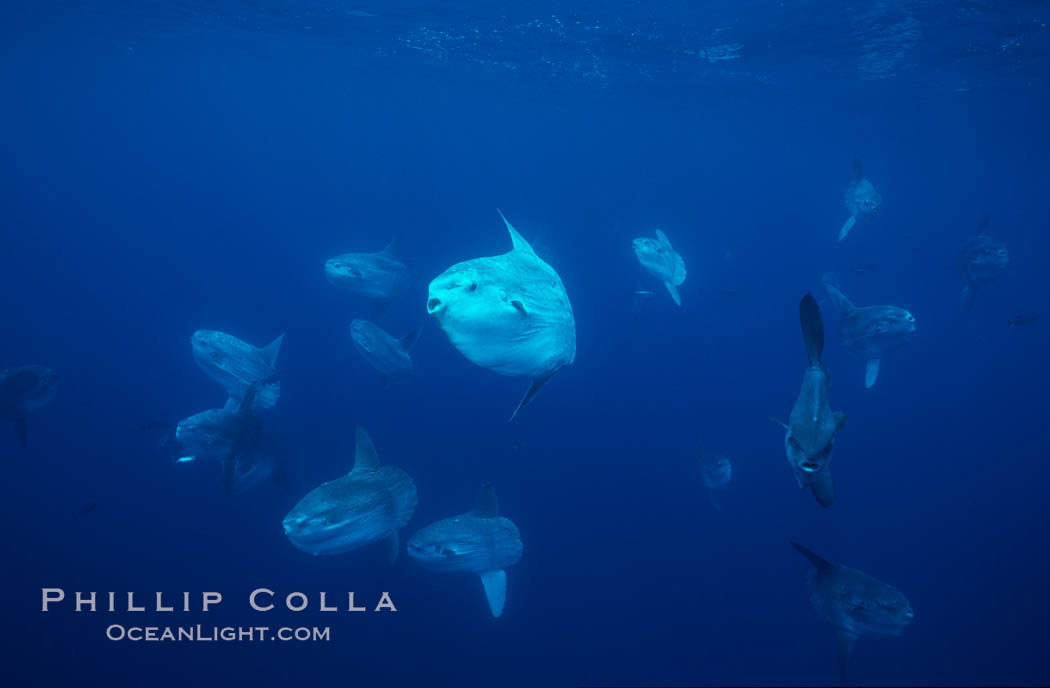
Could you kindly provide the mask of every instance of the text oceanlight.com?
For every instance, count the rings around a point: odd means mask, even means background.
[[[112,624],[106,628],[106,636],[110,641],[181,642],[251,642],[273,640],[286,642],[293,641],[303,642],[320,641],[326,642],[330,640],[330,627],[281,627],[274,629],[265,626],[249,627],[207,627],[203,625],[171,627],[147,627]]]

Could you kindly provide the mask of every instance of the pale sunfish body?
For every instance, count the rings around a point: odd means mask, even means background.
[[[664,283],[676,305],[681,306],[681,300],[677,287],[683,283],[686,277],[686,271],[683,258],[673,248],[665,234],[660,230],[655,230],[656,239],[642,237],[634,239],[632,245],[637,258],[642,267]]]
[[[257,348],[231,335],[222,332],[209,330],[199,330],[191,337],[191,342],[194,358],[205,373],[220,384],[229,396],[237,400],[242,399],[251,384],[256,383],[255,408],[271,408],[276,404],[280,394],[280,383],[275,367],[284,335],[280,335],[266,347]]]
[[[513,246],[511,251],[499,256],[473,259],[453,265],[430,283],[427,310],[436,320],[454,347],[473,363],[503,375],[531,377],[531,385],[512,415],[511,421],[558,370],[574,362],[576,350],[576,335],[573,311],[562,281],[553,268],[538,257],[532,248],[504,218]]]

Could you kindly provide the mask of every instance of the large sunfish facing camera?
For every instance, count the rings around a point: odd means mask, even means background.
[[[860,571],[827,561],[801,545],[792,541],[792,545],[815,566],[809,582],[810,601],[818,613],[836,629],[840,678],[845,681],[849,660],[855,640],[860,636],[899,636],[911,622],[914,615],[908,600],[899,590]]]
[[[198,330],[192,335],[191,342],[194,358],[205,373],[220,384],[229,396],[238,401],[243,398],[250,385],[256,382],[255,408],[271,408],[276,404],[280,394],[280,383],[275,367],[284,336],[280,335],[266,347],[258,348],[226,333],[210,330]]]
[[[406,524],[414,512],[417,502],[417,491],[411,477],[400,468],[380,465],[376,451],[368,435],[362,427],[356,429],[356,450],[354,468],[343,477],[325,483],[313,490],[297,503],[283,521],[285,533],[293,545],[302,550],[317,555],[349,552],[372,543],[383,542],[390,563],[396,559],[399,548],[398,530]]]
[[[57,390],[58,376],[54,370],[40,365],[28,365],[0,371],[0,419],[11,420],[14,424],[16,436],[20,444],[26,445],[28,431],[26,419],[27,414],[44,406],[53,398]]]
[[[511,421],[558,370],[573,363],[576,351],[576,335],[573,311],[561,279],[552,267],[540,259],[523,237],[503,218],[512,242],[512,251],[498,256],[473,259],[453,265],[430,283],[427,310],[436,320],[455,348],[474,364],[504,375],[531,377],[531,385],[512,415]]]
[[[423,528],[410,539],[407,546],[408,555],[426,569],[441,572],[467,572],[479,575],[493,616],[498,617],[502,614],[506,596],[506,580],[505,569],[520,560],[523,549],[518,529],[511,521],[498,515],[498,504],[495,492],[490,484],[484,484],[481,489],[472,511],[431,524]]]
[[[834,490],[828,466],[836,434],[845,422],[846,416],[841,412],[832,412],[829,405],[830,379],[821,358],[824,344],[824,329],[818,304],[809,293],[800,302],[800,321],[809,363],[788,424],[776,421],[785,428],[785,451],[798,485],[803,488],[809,487],[822,507],[828,507],[834,502]]]

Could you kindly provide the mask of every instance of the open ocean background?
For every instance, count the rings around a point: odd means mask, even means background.
[[[5,551],[2,558],[4,685],[444,685],[471,686],[753,684],[829,684],[838,680],[833,631],[807,603],[808,563],[789,547],[789,539],[901,589],[916,613],[902,638],[860,638],[849,677],[862,684],[1046,684],[1050,679],[1049,463],[1050,238],[1047,203],[1050,7],[1046,2],[629,2],[53,1],[5,3],[0,11],[0,368],[39,362],[60,372],[58,397],[30,417],[27,448],[0,426]],[[305,492],[350,470],[355,424],[366,426],[383,462],[403,467],[419,486],[419,506],[401,541],[427,523],[470,509],[479,484],[490,480],[524,540],[524,558],[509,570],[506,612],[492,619],[476,576],[429,574],[403,554],[391,569],[376,548],[314,558],[287,542],[280,520]],[[506,421],[528,383],[470,365],[424,313],[428,282],[453,263],[510,249],[497,206],[562,277],[575,311],[579,352],[512,425]],[[194,363],[188,338],[197,328],[222,329],[260,347],[284,331],[281,402],[262,418],[292,449],[287,482],[228,498],[211,466],[174,466],[147,425],[221,406],[225,395]],[[832,455],[838,502],[827,510],[795,485],[773,417],[789,414],[806,364],[796,305],[807,290],[823,302],[833,408],[850,414]],[[378,251],[400,230],[413,283],[380,324],[397,337],[423,322],[413,384],[386,389],[350,345],[349,320],[372,317],[372,307],[325,282],[324,260],[347,251]],[[863,364],[838,345],[835,314],[819,283],[831,271],[854,303],[903,305],[918,318],[915,341],[885,358],[877,386],[863,389]],[[110,623],[332,626],[331,643],[136,644],[106,640],[103,629]],[[90,591],[222,591],[226,601],[210,614],[40,613],[40,587]],[[1009,270],[960,318],[957,253],[983,215],[1012,252]],[[641,275],[630,241],[661,227],[689,268],[678,310],[662,289],[638,311],[631,297]],[[854,154],[886,201],[880,216],[837,244]],[[698,445],[730,456],[735,476],[719,513],[710,508],[701,476]],[[388,589],[398,614],[319,614],[320,590],[372,600]],[[311,594],[310,612],[251,613],[246,593],[259,586]],[[1027,311],[1043,315],[1030,327],[1008,327],[1007,320]]]

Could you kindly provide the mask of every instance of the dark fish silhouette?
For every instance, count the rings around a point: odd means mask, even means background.
[[[809,582],[810,601],[818,613],[836,628],[841,679],[845,681],[849,660],[855,640],[861,636],[900,636],[914,615],[907,598],[895,588],[879,581],[860,571],[826,561],[800,544],[792,542],[793,546],[815,566]]]
[[[1026,326],[1034,323],[1041,317],[1036,313],[1024,313],[1026,314],[1021,314],[1008,321],[1008,326],[1012,327],[1017,326]]]
[[[58,380],[57,373],[52,369],[37,365],[30,365],[0,371],[0,419],[13,421],[16,436],[20,444],[25,446],[28,432],[26,420],[27,414],[40,408],[48,403],[55,396]]]
[[[1005,270],[1009,262],[1009,253],[1005,243],[986,232],[989,220],[986,216],[978,225],[976,235],[965,244],[960,252],[959,262],[960,276],[965,285],[961,295],[961,309],[964,314],[971,309],[979,290],[999,277]]]

